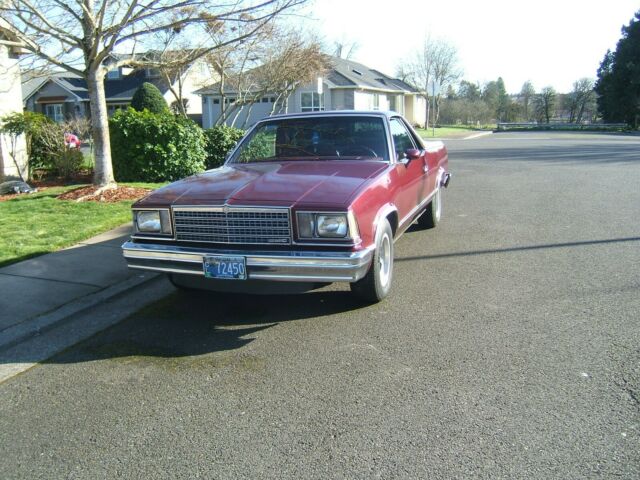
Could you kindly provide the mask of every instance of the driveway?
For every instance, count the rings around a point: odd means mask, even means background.
[[[212,298],[175,292],[105,332],[0,385],[0,478],[514,478],[639,478],[640,469],[640,138],[627,136],[555,133],[502,133],[480,138],[448,141],[453,179],[445,197],[444,221],[435,231],[410,230],[397,242],[394,287],[390,298],[376,306],[361,307],[340,284],[301,296]]]

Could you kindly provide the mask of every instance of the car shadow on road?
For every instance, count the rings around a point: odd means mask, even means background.
[[[42,363],[66,364],[116,358],[133,357],[180,358],[205,355],[211,353],[238,349],[254,341],[259,333],[284,322],[311,319],[318,321],[326,317],[362,308],[362,304],[347,291],[319,291],[296,295],[251,296],[236,294],[213,294],[205,292],[186,292],[178,291],[141,310],[127,319],[66,351]]]
[[[490,249],[466,251],[443,253],[436,253],[429,255],[398,257],[395,258],[395,262],[412,262],[426,260],[432,260],[445,258],[460,257],[506,253],[552,249],[561,248],[567,248],[618,243],[640,242],[640,237],[628,237],[624,238],[618,238],[555,243],[534,245],[518,246]],[[413,226],[406,232],[419,231],[417,228],[412,230]]]

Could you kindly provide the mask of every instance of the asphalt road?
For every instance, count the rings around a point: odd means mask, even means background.
[[[276,478],[640,478],[640,137],[584,134],[506,133],[465,141],[449,141],[450,165],[455,176],[445,196],[445,220],[435,231],[410,231],[397,242],[393,293],[384,303],[362,308],[340,284],[306,295],[257,298],[230,297],[222,305],[206,298],[175,293],[94,338],[0,385],[0,478]]]

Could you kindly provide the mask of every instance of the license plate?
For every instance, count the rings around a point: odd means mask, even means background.
[[[208,256],[203,259],[204,276],[208,278],[232,280],[246,280],[246,262],[245,257],[217,256]]]

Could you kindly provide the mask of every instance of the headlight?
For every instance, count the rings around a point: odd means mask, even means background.
[[[146,233],[165,234],[170,235],[172,232],[169,210],[138,210],[134,212],[134,223],[136,231],[142,233]]]
[[[347,213],[331,213],[309,212],[297,212],[298,238],[303,240],[328,238],[351,239],[355,240],[358,235],[358,231],[356,223],[351,212]]]
[[[347,236],[348,230],[346,215],[342,214],[338,215],[333,214],[329,215],[317,215],[317,232],[320,237],[336,237],[343,238]]]

